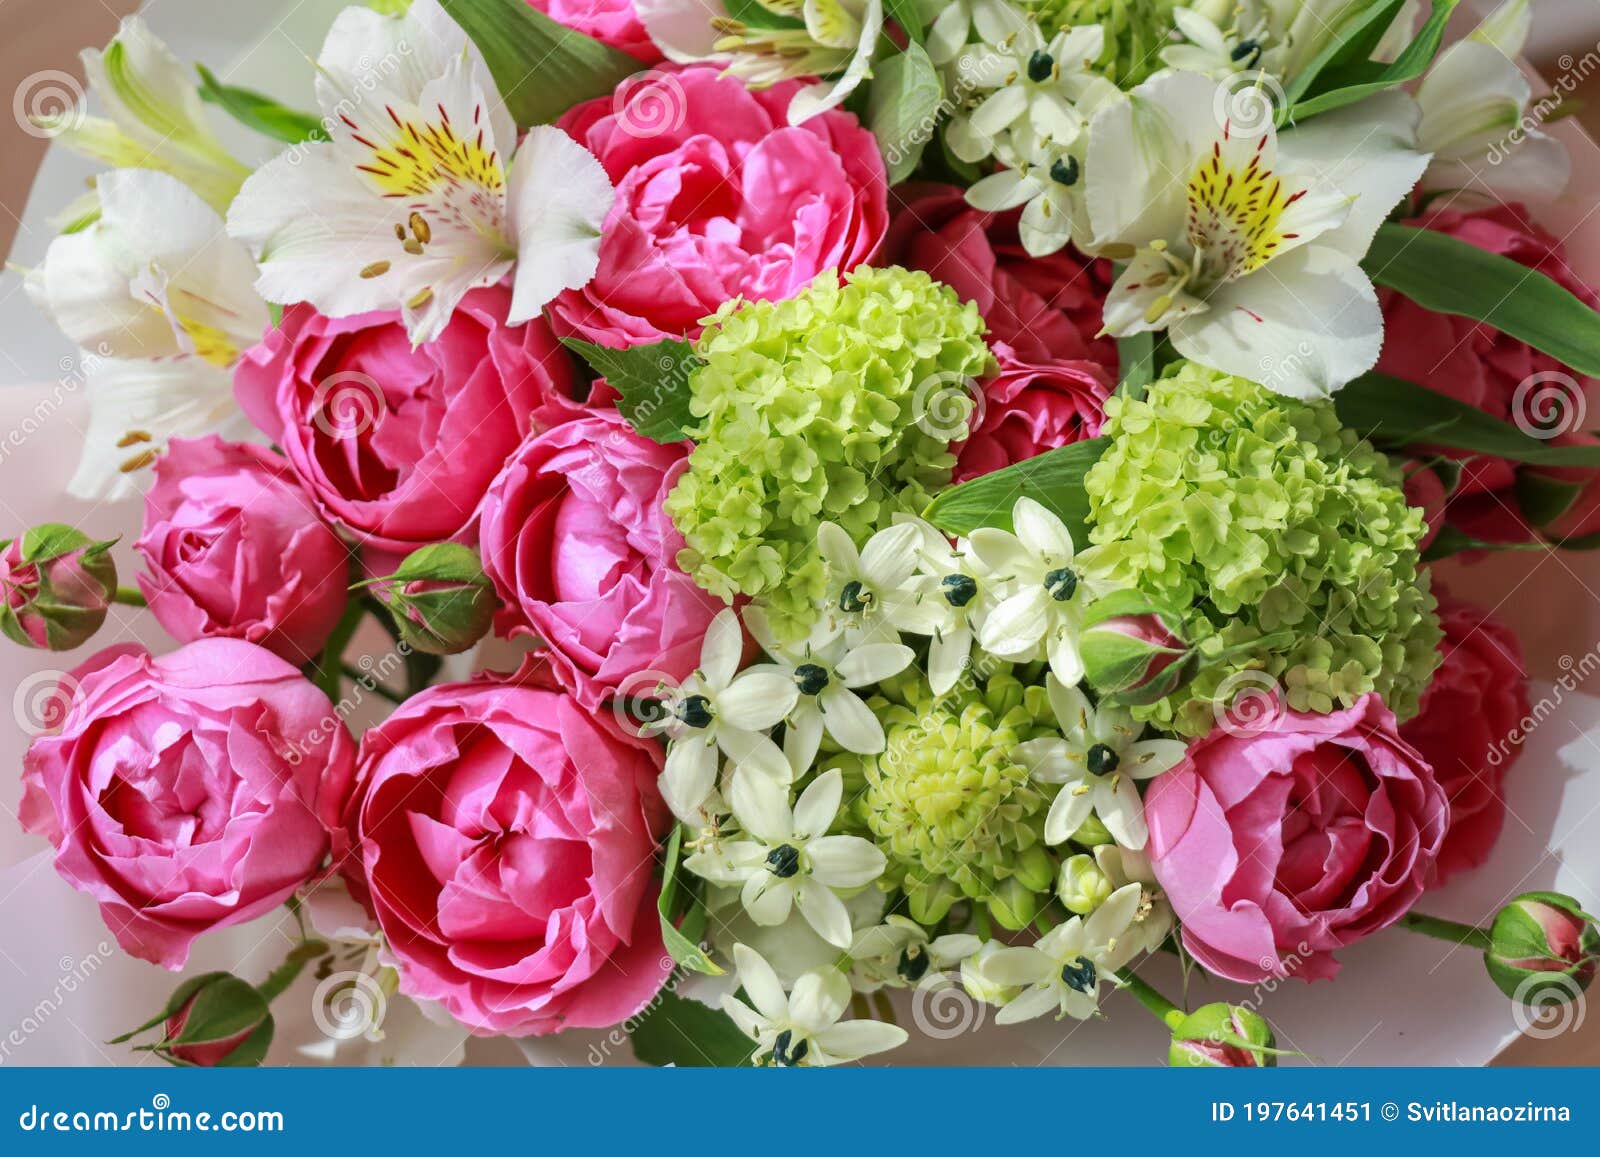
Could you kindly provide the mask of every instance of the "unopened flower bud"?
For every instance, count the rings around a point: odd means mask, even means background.
[[[1070,836],[1071,842],[1084,847],[1092,848],[1113,843],[1114,838],[1097,815],[1091,813],[1079,827]]]
[[[205,1067],[237,1067],[259,1065],[267,1053],[275,1029],[266,996],[247,982],[227,972],[213,972],[187,980],[177,988],[161,1013],[140,1027],[111,1042],[120,1043],[160,1025],[162,1037],[145,1048],[172,1064]]]
[[[1193,676],[1198,658],[1182,637],[1181,618],[1139,592],[1126,590],[1111,592],[1094,603],[1087,610],[1079,646],[1088,682],[1111,702],[1123,705],[1150,704],[1176,691]]]
[[[113,542],[96,542],[74,528],[59,524],[44,524],[0,546],[0,631],[20,645],[56,651],[70,650],[84,643],[100,628],[116,592],[117,574],[109,551]]]
[[[1015,997],[1021,989],[997,982],[988,975],[987,966],[992,957],[1007,946],[1000,940],[989,940],[982,945],[978,952],[962,960],[960,964],[960,974],[963,987],[972,998],[994,1005],[1003,1005]]]
[[[1040,896],[1031,890],[1019,878],[1011,877],[1000,882],[988,898],[987,907],[991,918],[1003,928],[1014,931],[1026,928],[1034,919],[1040,907]]]
[[[1093,857],[1087,854],[1077,854],[1070,857],[1062,864],[1057,887],[1058,898],[1069,911],[1079,915],[1087,916],[1102,904],[1113,891],[1111,881],[1099,867]]]
[[[1532,892],[1521,895],[1500,910],[1490,930],[1490,947],[1485,954],[1486,968],[1497,986],[1509,997],[1531,1005],[1574,999],[1592,982],[1600,956],[1600,936],[1591,919],[1571,896],[1550,892]]]
[[[489,629],[496,605],[493,589],[476,552],[458,543],[440,543],[421,548],[408,556],[394,574],[373,583],[377,597],[390,609],[402,639],[416,650],[435,655],[456,654],[474,645]]]
[[[1174,1067],[1271,1067],[1277,1064],[1274,1035],[1269,1024],[1263,1017],[1244,1007],[1219,1002],[1205,1005],[1184,1017],[1173,1028],[1168,1064]]]

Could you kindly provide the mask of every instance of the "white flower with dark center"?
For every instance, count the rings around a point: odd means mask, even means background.
[[[1089,90],[1096,76],[1091,67],[1104,50],[1104,33],[1098,24],[1066,29],[1047,41],[1036,23],[1028,22],[996,42],[970,46],[956,59],[955,70],[958,81],[969,94],[967,106],[952,114],[946,130],[946,141],[958,158],[975,164],[995,154],[997,143],[1012,131],[1027,131],[1061,148],[1072,145],[1086,124],[1075,102]]]
[[[479,52],[435,0],[416,0],[404,15],[392,18],[358,6],[339,13],[319,55],[316,91],[331,141],[297,145],[264,166],[245,183],[228,214],[229,232],[252,247],[262,269],[257,289],[269,302],[308,302],[334,318],[378,310],[401,310],[414,344],[436,338],[467,291],[512,277],[511,325],[529,320],[562,290],[583,286],[597,269],[600,230],[615,194],[598,160],[554,126],[533,126],[521,140]]]
[[[1172,69],[1200,73],[1219,81],[1239,72],[1259,70],[1269,46],[1274,43],[1268,18],[1258,0],[1223,0],[1220,4],[1198,3],[1174,9],[1172,15],[1177,31],[1185,40],[1161,49],[1161,60]]]
[[[940,695],[952,689],[970,663],[972,643],[987,613],[996,604],[996,590],[988,571],[967,542],[958,539],[954,544],[943,534],[923,520],[906,518],[905,523],[917,527],[920,537],[919,554],[921,601],[928,612],[930,641],[927,678],[934,693]]]
[[[773,661],[749,670],[778,672],[791,681],[799,694],[787,719],[783,750],[796,769],[810,769],[825,731],[842,749],[859,754],[881,753],[886,743],[882,725],[858,692],[907,668],[916,656],[911,648],[896,642],[866,642],[853,645],[847,634],[831,634],[823,622],[799,645],[784,645],[776,639],[759,608],[753,607],[745,612],[745,624]]]
[[[831,967],[812,971],[800,977],[788,995],[770,965],[756,952],[740,943],[733,951],[739,981],[750,1003],[726,995],[720,1004],[743,1033],[757,1043],[751,1057],[756,1064],[779,1066],[825,1066],[850,1062],[895,1048],[907,1041],[907,1033],[899,1027],[873,1020],[840,1021],[851,1000],[851,988],[843,973]]]
[[[908,987],[937,983],[941,973],[956,967],[965,959],[977,953],[983,944],[980,938],[972,934],[954,933],[932,938],[926,928],[905,916],[889,914],[883,923],[856,933],[848,952],[854,964],[849,979],[856,990],[869,993],[885,987]]]
[[[1130,946],[1130,959],[1158,950],[1174,928],[1174,913],[1155,878],[1148,856],[1143,852],[1111,844],[1102,844],[1095,849],[1094,856],[1097,865],[1108,881],[1114,893],[1132,883],[1141,887],[1140,900],[1125,935]]]
[[[916,525],[901,523],[875,533],[859,553],[849,535],[835,523],[825,522],[818,529],[818,547],[826,566],[827,586],[821,620],[825,632],[845,632],[853,644],[864,642],[899,642],[899,631],[926,635],[937,613],[922,604],[920,584],[915,579],[919,559],[920,533]]]
[[[933,0],[922,5],[925,17],[932,17],[925,45],[930,60],[938,66],[953,61],[974,35],[978,41],[995,44],[1021,31],[1026,22],[1018,8],[1004,0]]]
[[[1088,918],[1075,916],[1046,934],[1034,946],[1000,949],[984,963],[984,977],[992,984],[1021,989],[996,1015],[996,1024],[1016,1023],[1054,1012],[1059,1019],[1069,1016],[1082,1020],[1097,1013],[1101,981],[1117,982],[1114,973],[1131,958],[1135,941],[1127,932],[1140,903],[1140,886],[1130,883],[1117,891]]]
[[[785,922],[793,908],[828,942],[844,950],[852,944],[852,921],[836,890],[859,889],[876,880],[886,868],[885,855],[870,841],[856,836],[828,835],[842,802],[842,773],[835,768],[816,777],[790,809],[787,788],[763,775],[733,775],[728,800],[745,837],[722,841],[718,847],[688,857],[685,867],[715,884],[741,887],[741,904],[756,923],[772,927]]]
[[[1046,842],[1053,845],[1066,841],[1094,812],[1121,846],[1142,850],[1149,836],[1137,783],[1170,769],[1183,759],[1187,746],[1178,740],[1141,738],[1144,728],[1127,709],[1101,705],[1097,710],[1079,688],[1066,686],[1052,674],[1047,680],[1048,695],[1063,737],[1028,740],[1016,747],[1016,757],[1037,781],[1061,785],[1048,813],[1044,831]]]
[[[1103,584],[1080,568],[1071,534],[1059,518],[1030,497],[1018,498],[1013,510],[1014,533],[992,527],[974,530],[969,543],[980,561],[1001,587],[1001,602],[986,616],[979,634],[979,645],[994,655],[1014,661],[1029,661],[1045,655],[1058,680],[1070,686],[1082,680],[1084,669],[1077,647],[1083,609],[1100,593]]]
[[[663,734],[671,740],[659,785],[664,798],[680,821],[697,828],[707,823],[704,807],[716,788],[720,748],[737,769],[761,774],[783,784],[794,776],[789,762],[767,733],[792,710],[798,693],[792,681],[776,670],[738,670],[743,648],[743,635],[736,612],[726,609],[715,617],[703,641],[700,667],[662,699],[660,717],[641,728],[643,734]]]
[[[1253,125],[1235,124],[1232,108],[1238,94],[1195,72],[1165,72],[1136,87],[1128,101],[1111,102],[1094,115],[1089,131],[1084,192],[1095,252],[1127,262],[1104,304],[1104,329],[1116,337],[1164,329],[1177,353],[1215,369],[1260,381],[1277,392],[1300,398],[1324,397],[1375,364],[1383,336],[1382,317],[1373,285],[1359,266],[1379,225],[1420,176],[1429,158],[1416,148],[1417,103],[1401,91],[1388,92],[1308,120],[1280,136],[1264,113]]]

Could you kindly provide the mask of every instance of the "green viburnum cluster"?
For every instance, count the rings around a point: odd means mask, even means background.
[[[1095,70],[1125,90],[1138,85],[1163,66],[1158,52],[1170,42],[1175,25],[1172,15],[1180,0],[1033,0],[1024,7],[1037,18],[1047,40],[1062,29],[1099,23],[1105,34],[1105,47],[1095,66]]]
[[[1164,699],[1135,709],[1135,716],[1184,735],[1203,735],[1216,721],[1214,702],[1243,671],[1260,670],[1278,682],[1293,709],[1327,712],[1376,690],[1401,720],[1414,716],[1419,696],[1437,663],[1438,622],[1426,572],[1418,563],[1423,514],[1405,503],[1399,472],[1383,454],[1340,424],[1330,403],[1299,403],[1252,382],[1184,363],[1150,386],[1145,400],[1112,397],[1106,408],[1110,447],[1086,476],[1095,564],[1115,582],[1190,611],[1185,630],[1203,658],[1230,651],[1224,660],[1203,664],[1197,678]]]
[[[826,582],[816,534],[823,521],[838,523],[859,544],[899,512],[918,513],[951,476],[950,440],[964,435],[966,415],[949,411],[973,401],[961,384],[986,374],[992,363],[977,308],[922,272],[860,267],[840,282],[828,271],[789,301],[728,302],[709,320],[695,351],[705,361],[690,377],[694,451],[665,508],[687,543],[678,563],[705,589],[727,599],[743,594],[761,599],[775,633],[787,641],[802,637],[813,620]],[[944,407],[933,421],[922,420],[932,405]]]
[[[888,744],[882,753],[862,758],[864,790],[856,794],[856,814],[889,862],[884,882],[898,885],[906,895],[910,915],[921,924],[935,924],[962,898],[986,904],[996,923],[1013,930],[1025,927],[1047,899],[1056,879],[1059,863],[1043,840],[1044,824],[1057,786],[1035,782],[1012,754],[1019,743],[1059,735],[1044,685],[1025,686],[1006,664],[1000,664],[981,690],[969,683],[936,697],[922,677],[888,680],[870,703],[884,727]]]

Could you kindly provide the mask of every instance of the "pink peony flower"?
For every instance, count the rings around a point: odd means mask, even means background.
[[[35,739],[24,759],[21,822],[26,830],[46,837],[55,848],[55,869],[70,885],[98,901],[103,918],[125,952],[174,970],[183,968],[195,938],[208,931],[254,919],[278,905],[319,868],[330,847],[330,828],[338,824],[353,778],[355,744],[325,696],[288,663],[260,647],[235,639],[206,639],[157,659],[133,645],[104,649],[62,681],[71,698],[59,731]]]
[[[983,475],[1050,450],[1097,436],[1104,419],[1104,404],[1116,384],[1102,365],[1088,360],[1057,361],[1038,366],[1021,360],[1006,344],[993,346],[1000,367],[997,375],[983,383],[983,398],[974,416],[976,427],[966,441],[952,448],[957,456],[953,479],[956,483]]]
[[[673,965],[663,948],[652,875],[652,855],[667,815],[655,788],[660,756],[648,746],[627,738],[609,712],[587,713],[563,693],[537,687],[483,681],[432,688],[411,699],[363,739],[355,830],[374,913],[398,964],[402,992],[441,1003],[458,1020],[478,1034],[541,1035],[565,1028],[613,1026],[638,1012],[662,986]]]
[[[150,572],[137,578],[153,615],[180,643],[216,636],[246,639],[300,666],[317,655],[344,611],[349,575],[348,549],[321,519],[283,458],[259,446],[227,443],[213,435],[195,439],[173,439],[155,466],[155,482],[146,496],[143,532],[136,546]]]
[[[525,441],[492,485],[483,507],[480,544],[485,569],[503,602],[497,625],[500,632],[530,633],[546,641],[552,671],[585,708],[594,709],[642,672],[679,680],[697,664],[703,637],[721,604],[675,566],[683,542],[661,505],[687,463],[686,445],[665,446],[638,435],[617,411],[598,411],[558,425]]]
[[[437,340],[413,349],[397,313],[333,319],[294,305],[260,345],[247,353],[235,375],[235,393],[249,417],[278,444],[324,515],[376,550],[398,555],[442,539],[473,540],[477,508],[490,481],[531,426],[533,414],[554,398],[570,396],[575,382],[571,360],[541,320],[510,328],[504,324],[511,292],[500,285],[468,293]]]
[[[565,114],[558,124],[597,156],[617,188],[616,201],[603,229],[598,273],[585,288],[563,293],[549,307],[556,331],[615,348],[699,336],[702,319],[734,297],[775,300],[791,297],[824,270],[847,271],[874,256],[887,226],[885,169],[874,137],[848,112],[833,110],[790,127],[785,112],[800,83],[790,81],[754,92],[713,66],[665,66],[646,82],[632,85],[620,101],[609,97],[583,103]]]
[[[1435,585],[1443,636],[1439,648],[1443,660],[1422,698],[1419,714],[1402,726],[1400,735],[1428,760],[1450,803],[1450,824],[1437,861],[1435,883],[1442,884],[1457,873],[1484,863],[1498,838],[1504,818],[1503,778],[1521,751],[1511,740],[1530,707],[1520,647],[1514,634],[1483,609],[1453,597]]]
[[[1527,389],[1518,402],[1518,389],[1537,375],[1558,375],[1572,386],[1550,379],[1553,390],[1581,390],[1586,383],[1553,358],[1470,318],[1432,313],[1390,290],[1382,294],[1386,337],[1377,370],[1420,384],[1508,422],[1515,419],[1513,408],[1520,405],[1522,421],[1539,418]],[[1475,538],[1496,543],[1527,542],[1539,537],[1518,502],[1518,479],[1524,472],[1586,487],[1570,509],[1549,528],[1553,534],[1584,534],[1600,528],[1600,471],[1568,468],[1526,467],[1498,458],[1448,451],[1463,460],[1462,473],[1446,507],[1445,519]],[[1600,299],[1567,264],[1561,242],[1535,225],[1521,205],[1502,205],[1469,211],[1436,210],[1406,223],[1436,230],[1546,274],[1592,306],[1600,309]],[[1592,435],[1572,429],[1547,440],[1551,446],[1593,442]]]
[[[1016,233],[1020,210],[997,214],[984,213],[967,204],[962,191],[954,186],[913,183],[896,188],[898,203],[885,245],[882,261],[924,271],[954,288],[962,300],[975,302],[989,326],[989,341],[1009,344],[1018,359],[1039,366],[1062,360],[1097,361],[1114,381],[1119,365],[1114,341],[1097,335],[1102,325],[1103,303],[1112,281],[1108,262],[1085,258],[1070,249],[1042,258],[1028,256]]]
[[[645,64],[652,64],[662,60],[662,54],[647,34],[633,7],[631,0],[528,0],[531,4],[563,26],[574,29],[633,56]]]
[[[1330,953],[1398,920],[1422,894],[1448,825],[1448,800],[1421,756],[1397,735],[1393,715],[1376,695],[1367,694],[1350,708],[1325,715],[1288,711],[1276,696],[1249,725],[1231,721],[1191,745],[1183,762],[1154,780],[1145,804],[1151,864],[1181,923],[1184,947],[1211,973],[1245,983],[1295,975],[1309,980],[1332,977],[1339,966]]]

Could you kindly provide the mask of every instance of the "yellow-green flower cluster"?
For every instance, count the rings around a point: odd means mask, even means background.
[[[1330,403],[1304,403],[1279,396],[1252,382],[1186,363],[1150,387],[1146,399],[1112,398],[1107,407],[1109,448],[1085,478],[1092,520],[1093,561],[1115,581],[1193,611],[1188,633],[1205,657],[1239,646],[1227,661],[1208,664],[1194,681],[1135,715],[1184,735],[1201,735],[1216,722],[1214,700],[1240,684],[1241,671],[1262,671],[1280,685],[1291,708],[1327,712],[1376,690],[1401,720],[1410,717],[1437,661],[1438,622],[1417,547],[1424,527],[1421,512],[1406,505],[1399,472],[1383,454],[1340,424]]]
[[[1179,0],[1035,0],[1025,6],[1037,18],[1047,38],[1061,29],[1091,24],[1100,24],[1105,34],[1105,47],[1095,65],[1096,70],[1125,90],[1140,83],[1161,67],[1160,50],[1170,42],[1175,25],[1171,14]]]
[[[826,582],[815,539],[820,522],[835,521],[860,544],[899,512],[917,513],[949,481],[953,460],[947,445],[963,437],[973,394],[964,384],[985,374],[992,363],[977,308],[922,272],[861,267],[840,282],[828,271],[793,299],[777,302],[729,302],[708,321],[695,350],[705,362],[690,377],[694,448],[685,472],[666,501],[666,510],[687,542],[678,562],[704,589],[728,599],[740,594],[761,599],[774,630],[785,639],[800,638],[811,623]]]
[[[968,684],[937,698],[921,677],[889,681],[871,702],[887,733],[886,751],[862,760],[865,791],[857,795],[856,813],[889,862],[884,881],[901,886],[912,917],[925,925],[938,922],[962,898],[986,904],[991,917],[1005,928],[1025,928],[1054,886],[1058,863],[1042,839],[1044,823],[1057,787],[1035,782],[1013,754],[1018,743],[1058,734],[1044,686],[1024,686],[1004,664],[979,690]]]

